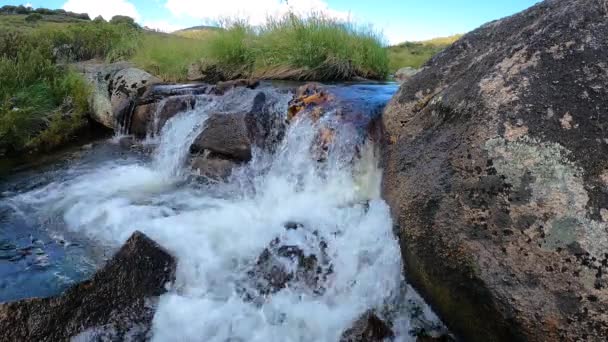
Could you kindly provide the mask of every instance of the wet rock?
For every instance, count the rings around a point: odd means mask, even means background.
[[[369,311],[364,314],[356,321],[353,323],[352,327],[345,331],[340,338],[340,342],[380,342],[392,339],[394,338],[394,334],[390,325],[371,311]]]
[[[238,79],[234,80],[222,82],[218,82],[215,88],[215,93],[219,95],[223,95],[227,91],[236,87],[245,87],[250,89],[254,89],[258,87],[260,83],[258,80],[252,79]]]
[[[334,98],[320,83],[307,83],[297,89],[294,99],[289,104],[288,115],[287,119],[289,121],[293,120],[296,116],[304,114],[309,115],[315,121],[319,119],[323,114],[325,105],[331,104],[331,102]]]
[[[520,14],[487,24],[469,34],[430,60],[422,71],[403,86],[387,108],[383,117],[385,133],[383,159],[384,176],[383,193],[390,206],[400,233],[400,242],[408,278],[433,306],[454,333],[469,341],[602,341],[608,336],[608,319],[605,309],[608,305],[608,225],[601,217],[602,209],[608,208],[608,187],[601,176],[608,170],[608,145],[606,141],[606,125],[600,120],[608,110],[608,66],[604,57],[608,54],[608,11],[595,0],[555,1],[543,2]]]
[[[191,159],[191,167],[194,172],[198,175],[206,177],[215,180],[224,180],[228,178],[231,174],[234,167],[238,165],[234,161],[218,157],[208,157],[198,156]]]
[[[395,78],[399,83],[403,83],[409,80],[421,70],[410,67],[405,67],[400,69],[395,73]]]
[[[166,285],[174,280],[176,263],[172,256],[162,248],[143,234],[136,231],[131,237],[109,262],[89,280],[72,287],[62,295],[50,298],[35,298],[0,305],[0,341],[65,341],[77,335],[81,338],[88,336],[88,340],[108,337],[112,340],[144,340],[149,330],[154,311],[155,299],[166,291]]]
[[[248,271],[248,275],[257,294],[265,296],[275,293],[288,286],[299,288],[312,294],[321,295],[325,290],[324,283],[332,272],[332,266],[327,251],[327,245],[317,231],[311,231],[300,224],[291,222],[286,224],[286,233],[274,239],[258,258],[256,263],[252,269]],[[299,235],[299,239],[293,239],[293,235]],[[294,242],[297,241],[303,245],[299,245]],[[248,294],[249,298],[256,296]]]
[[[114,118],[124,127],[128,127],[130,123],[129,121],[137,99],[140,96],[144,94],[148,86],[156,83],[160,83],[161,80],[142,70],[135,68],[127,68],[117,72],[109,83],[108,90],[110,94],[110,100]]]
[[[88,61],[74,64],[74,68],[83,74],[85,78],[91,86],[92,90],[91,95],[89,100],[91,108],[91,116],[94,120],[111,129],[115,129],[118,122],[122,124],[125,118],[125,113],[133,109],[133,104],[134,98],[143,94],[147,86],[160,82],[160,80],[142,70],[133,68],[131,64],[124,62],[113,63],[109,64],[92,61]]]
[[[251,144],[245,118],[247,114],[241,113],[216,113],[209,116],[205,123],[205,127],[201,133],[192,144],[190,149],[191,153],[198,153],[207,151],[227,157],[236,161],[249,161],[251,158]]]
[[[166,122],[172,117],[181,112],[188,110],[192,110],[196,104],[196,97],[193,95],[181,95],[179,96],[173,96],[154,102],[138,105],[135,109],[132,116],[130,126],[130,133],[139,138],[143,138],[149,135],[155,135],[159,133]]]
[[[287,127],[283,116],[278,114],[272,110],[268,102],[267,95],[263,92],[259,92],[254,98],[252,108],[245,118],[251,142],[254,145],[268,151],[274,151],[274,149],[283,138]]]

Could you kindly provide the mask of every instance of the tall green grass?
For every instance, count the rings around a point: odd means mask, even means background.
[[[208,50],[203,58],[225,70],[228,78],[245,75],[258,78],[310,80],[342,80],[360,77],[379,79],[385,78],[388,72],[388,57],[383,45],[382,36],[370,28],[362,27],[318,14],[303,17],[289,14],[277,19],[269,19],[265,25],[255,27],[239,20],[230,22],[225,28],[210,38],[208,42]]]
[[[55,147],[70,139],[73,134],[85,124],[85,115],[88,110],[88,88],[81,75],[71,71],[65,71],[53,64],[37,48],[20,52],[15,58],[0,57],[0,147],[11,152],[16,152],[25,149],[46,149]]]
[[[381,35],[369,28],[359,26],[350,22],[345,22],[319,15],[303,18],[290,14],[278,19],[271,20],[259,30],[259,55],[256,59],[256,70],[270,70],[270,75],[275,68],[287,67],[303,70],[302,78],[309,79],[331,80],[336,79],[349,79],[356,76],[370,78],[384,78],[387,73],[388,57],[384,49]]]
[[[59,145],[70,139],[86,122],[89,88],[81,75],[70,70],[65,63],[94,58],[99,58],[111,61],[130,57],[139,45],[139,31],[129,25],[87,22],[58,25],[44,23],[34,26],[27,25],[0,31],[0,151],[16,152],[28,149],[45,150]]]
[[[146,34],[131,58],[132,61],[141,68],[161,78],[166,81],[171,81],[175,82],[185,80],[187,77],[188,66],[193,63],[199,61],[205,52],[206,44],[199,40],[164,34]]]

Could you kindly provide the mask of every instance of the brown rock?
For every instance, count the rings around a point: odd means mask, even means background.
[[[233,169],[237,164],[233,161],[221,158],[215,157],[207,157],[197,156],[192,159],[191,163],[191,167],[194,172],[199,175],[215,180],[223,180],[227,178],[231,175]]]
[[[108,88],[110,95],[110,101],[113,115],[117,122],[123,127],[129,128],[131,115],[134,109],[137,98],[144,94],[148,86],[161,82],[161,80],[153,76],[142,70],[134,68],[127,68],[117,72],[110,81]]]
[[[345,331],[340,338],[340,342],[381,342],[394,338],[394,334],[390,325],[381,319],[374,313],[372,311],[368,311],[353,323],[352,327]]]
[[[190,149],[192,153],[199,153],[206,150],[226,157],[238,161],[249,161],[251,158],[251,144],[245,118],[247,114],[241,113],[214,113],[205,121],[205,127],[199,136],[195,140]]]
[[[89,280],[79,284],[66,291],[63,295],[51,298],[34,298],[0,305],[0,341],[65,341],[76,335],[86,336],[87,340],[123,340],[127,335],[136,340],[144,340],[149,330],[154,313],[154,300],[166,291],[166,284],[174,281],[176,262],[170,254],[143,234],[136,231],[131,237],[109,262]]]
[[[430,60],[424,68],[402,87],[386,110],[383,119],[385,133],[383,158],[384,176],[383,191],[400,231],[400,242],[408,279],[433,306],[454,333],[469,341],[604,341],[608,335],[608,265],[608,224],[601,220],[601,208],[608,208],[608,187],[601,185],[600,176],[607,166],[606,126],[601,119],[608,111],[608,39],[608,8],[595,0],[549,0],[519,14],[487,24],[469,34]]]
[[[193,95],[182,95],[180,96],[174,96],[165,98],[158,101],[139,105],[135,109],[131,118],[130,133],[141,139],[149,134],[158,134],[169,119],[179,113],[184,111],[193,109],[196,104],[196,97]]]

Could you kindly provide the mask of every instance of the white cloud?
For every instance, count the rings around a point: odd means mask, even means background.
[[[94,18],[100,15],[105,19],[109,20],[116,15],[123,15],[131,17],[138,22],[141,18],[135,6],[127,0],[68,0],[63,7],[66,10],[78,13],[88,13],[91,18]]]
[[[290,10],[296,13],[305,15],[313,12],[322,13],[329,16],[345,19],[349,18],[349,13],[338,11],[331,9],[325,1],[321,0],[289,0],[288,2],[283,0],[258,0],[254,1],[250,0],[167,0],[165,7],[174,15],[178,17],[189,17],[206,21],[216,21],[222,18],[247,18],[251,24],[259,24],[264,22],[268,16],[277,16],[285,14]]]
[[[168,33],[176,31],[182,29],[186,28],[188,26],[176,24],[165,20],[153,20],[151,21],[145,21],[143,22],[143,26],[154,29],[164,32]]]

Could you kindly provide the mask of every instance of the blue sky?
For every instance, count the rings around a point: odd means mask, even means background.
[[[167,31],[213,22],[220,17],[247,16],[252,23],[259,23],[269,15],[277,15],[283,13],[289,8],[300,12],[321,11],[340,18],[349,18],[359,23],[370,24],[375,28],[382,31],[390,44],[408,40],[420,40],[470,31],[486,22],[516,13],[535,4],[538,0],[361,0],[289,0],[287,5],[284,0],[28,0],[0,0],[0,5],[10,5],[28,4],[34,7],[63,8],[77,12],[86,12],[93,16],[102,15],[108,18],[116,14],[132,15],[141,24]]]

